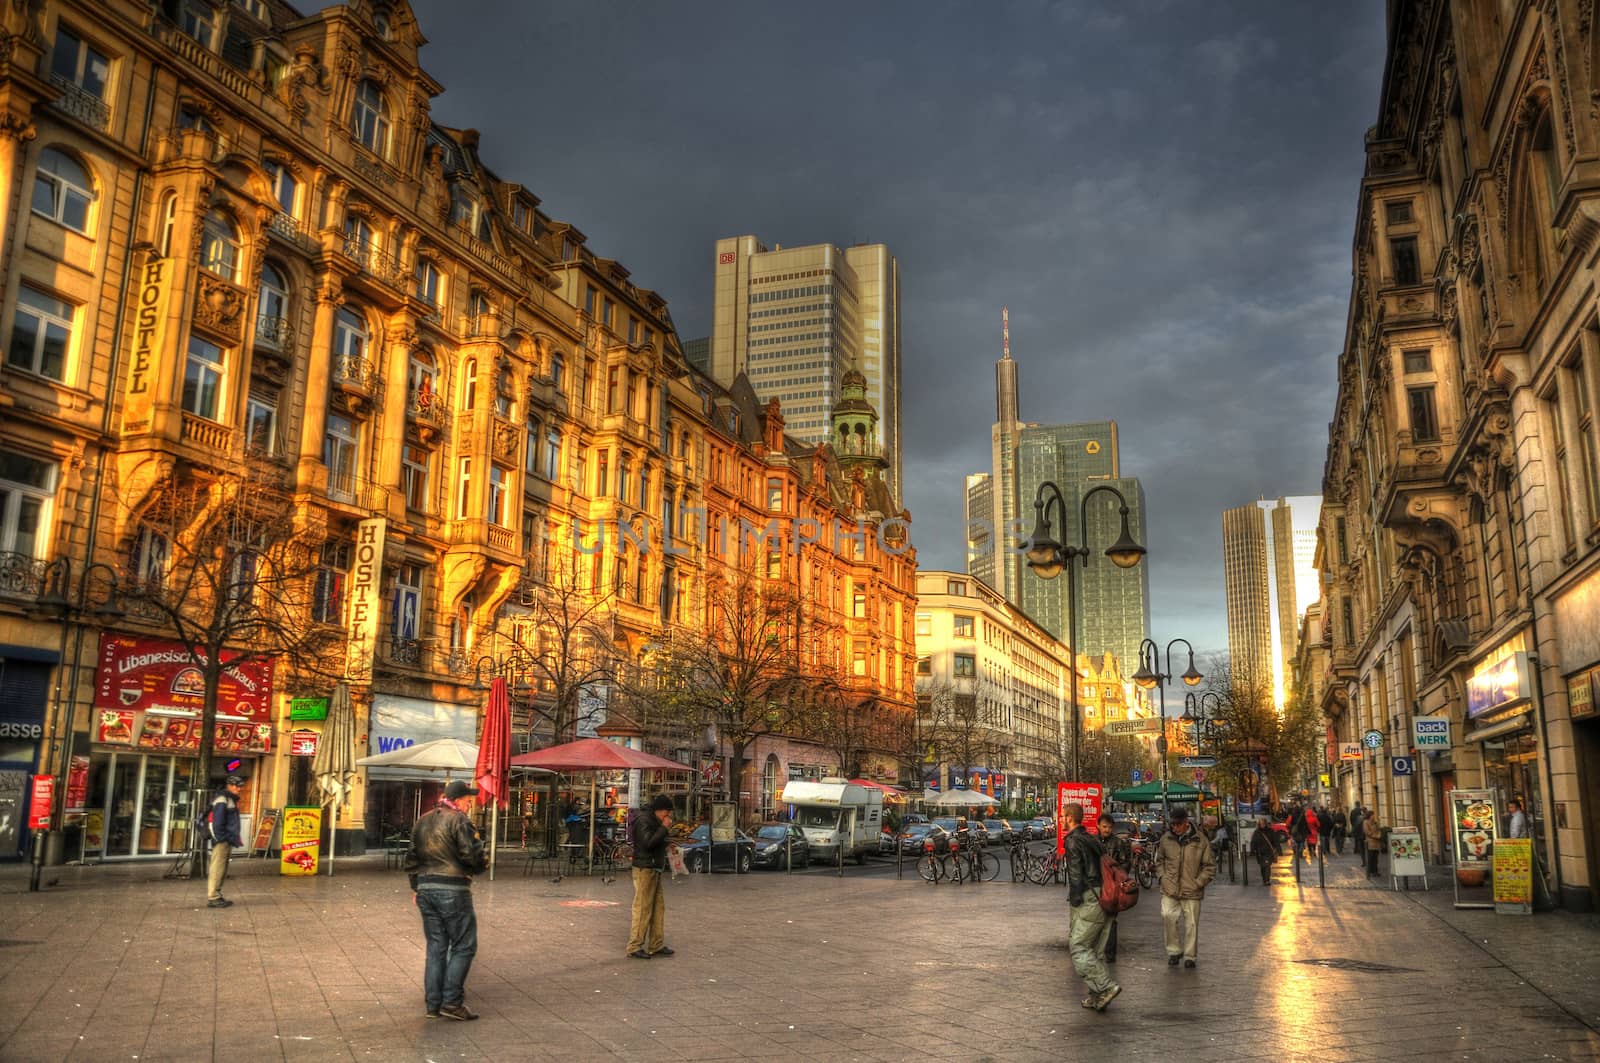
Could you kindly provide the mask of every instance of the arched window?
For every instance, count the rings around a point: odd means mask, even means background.
[[[32,212],[80,233],[88,234],[90,205],[95,198],[89,175],[78,162],[57,149],[47,148],[40,154],[32,199]]]
[[[415,272],[416,287],[415,292],[417,298],[428,306],[437,308],[440,304],[441,288],[441,278],[437,267],[427,259],[419,257]]]
[[[408,373],[408,400],[413,410],[426,414],[430,412],[436,399],[438,385],[437,376],[437,369],[432,355],[424,350],[415,350],[410,357]]]
[[[160,226],[157,236],[157,244],[160,255],[164,258],[171,255],[176,216],[177,198],[176,193],[169,193],[164,199],[160,216]]]
[[[351,120],[352,132],[358,142],[382,158],[388,158],[390,139],[390,120],[386,101],[378,84],[371,80],[365,80],[359,85],[353,106]]]
[[[477,359],[468,359],[463,368],[463,376],[462,409],[469,411],[475,408],[476,402],[477,374]]]
[[[287,340],[289,309],[288,285],[280,268],[276,263],[266,262],[262,269],[259,297],[257,336],[258,342],[282,350]]]
[[[221,212],[213,210],[206,215],[202,229],[200,267],[231,281],[237,281],[240,258],[240,243],[234,223]]]

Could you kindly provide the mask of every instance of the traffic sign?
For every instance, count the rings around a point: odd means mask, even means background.
[[[1383,732],[1373,729],[1365,732],[1363,736],[1363,744],[1369,749],[1376,750],[1382,747],[1383,743]]]
[[[1153,781],[1153,773],[1149,770],[1144,770],[1142,774],[1143,781],[1147,783]]]
[[[1391,758],[1392,768],[1392,774],[1396,776],[1411,776],[1414,772],[1414,759],[1409,756],[1397,756]]]
[[[1141,770],[1136,768],[1131,770],[1131,782],[1136,785],[1141,781]]]
[[[1211,768],[1216,766],[1217,758],[1213,756],[1186,756],[1178,758],[1178,768]]]
[[[1197,784],[1203,783],[1205,778],[1205,773],[1203,769],[1196,768],[1193,773],[1194,782]]]
[[[1163,729],[1163,721],[1158,718],[1143,718],[1139,719],[1108,722],[1102,729],[1106,735],[1132,735],[1161,733]]]

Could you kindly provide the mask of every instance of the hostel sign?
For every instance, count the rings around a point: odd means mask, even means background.
[[[349,639],[346,654],[346,678],[358,682],[371,682],[380,611],[379,587],[386,532],[386,519],[380,517],[362,521],[357,527],[355,554],[351,582]]]
[[[153,391],[160,362],[163,357],[172,268],[171,260],[152,255],[138,271],[134,293],[136,313],[123,414],[123,431],[130,433],[145,432],[151,428]]]

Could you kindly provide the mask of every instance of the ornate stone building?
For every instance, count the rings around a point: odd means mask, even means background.
[[[1594,255],[1600,235],[1600,129],[1591,100],[1600,92],[1600,27],[1587,0],[1413,0],[1389,5],[1388,56],[1377,124],[1368,132],[1353,251],[1354,280],[1325,470],[1321,555],[1327,669],[1318,687],[1337,742],[1351,742],[1374,730],[1382,741],[1360,761],[1334,762],[1340,795],[1377,809],[1383,823],[1418,823],[1431,860],[1449,859],[1446,795],[1454,788],[1490,787],[1527,801],[1538,859],[1565,904],[1591,908],[1600,878],[1600,726],[1593,709],[1600,644],[1600,430],[1593,413],[1600,398],[1600,339]],[[1390,758],[1412,752],[1414,719],[1449,720],[1451,747],[1419,755],[1416,775],[1394,776]]]
[[[0,768],[63,777],[57,817],[70,810],[91,851],[108,856],[154,855],[182,848],[199,727],[164,746],[143,740],[172,707],[123,711],[102,702],[106,636],[161,642],[158,626],[115,610],[108,582],[170,580],[172,547],[139,523],[179,479],[223,483],[249,465],[294,496],[295,535],[317,552],[307,591],[313,620],[339,635],[365,754],[436,737],[476,738],[483,678],[528,655],[550,659],[549,601],[578,594],[610,660],[636,663],[645,643],[672,625],[703,625],[704,582],[713,552],[700,513],[765,513],[776,482],[785,515],[812,511],[867,530],[864,556],[827,541],[830,560],[767,574],[791,582],[818,568],[860,580],[887,621],[850,636],[870,663],[859,685],[883,711],[911,711],[913,551],[878,556],[879,529],[902,515],[886,503],[876,471],[786,439],[779,408],[753,409],[746,382],[724,389],[686,364],[665,302],[484,163],[476,131],[440,127],[429,110],[441,87],[418,65],[422,34],[405,0],[355,0],[305,16],[279,0],[60,1],[7,6],[0,66],[0,166],[9,194],[0,201],[0,335],[0,637],[5,719],[24,729],[28,746],[4,751]],[[280,666],[265,704],[221,708],[250,726],[237,740],[254,810],[313,797],[308,757],[288,756],[288,731],[321,726],[291,718],[290,699],[328,695],[327,686]],[[413,807],[416,778],[365,776],[340,828],[371,840]],[[516,724],[535,743],[570,736],[578,721],[540,704],[556,696],[548,681],[528,681]],[[356,560],[378,543],[369,581]]]

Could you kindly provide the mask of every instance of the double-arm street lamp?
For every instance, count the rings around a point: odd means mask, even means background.
[[[1076,658],[1079,651],[1075,562],[1087,566],[1091,551],[1087,543],[1087,506],[1090,498],[1103,491],[1114,495],[1120,504],[1121,536],[1103,553],[1119,568],[1132,568],[1148,551],[1131,537],[1128,500],[1115,488],[1102,483],[1085,492],[1080,501],[1079,544],[1064,544],[1053,537],[1049,506],[1054,505],[1064,537],[1069,534],[1066,506],[1060,487],[1046,480],[1038,489],[1035,502],[1036,526],[1026,545],[1027,564],[1042,579],[1053,580],[1065,569],[1068,578],[1067,597],[1073,779],[1081,782],[1079,719]]]
[[[1188,668],[1180,677],[1185,685],[1195,687],[1205,678],[1195,667],[1193,646],[1184,639],[1176,638],[1168,643],[1165,655],[1166,669],[1162,668],[1163,655],[1157,643],[1147,637],[1140,644],[1140,668],[1131,678],[1141,689],[1157,688],[1162,727],[1156,747],[1161,758],[1161,792],[1163,821],[1168,820],[1168,790],[1169,776],[1165,722],[1164,687],[1172,677],[1171,665],[1173,645],[1181,642],[1188,650]]]
[[[121,587],[114,568],[101,562],[86,565],[74,580],[72,561],[63,557],[50,562],[40,574],[39,606],[47,612],[59,614],[61,628],[55,700],[57,706],[55,740],[61,749],[55,775],[57,783],[52,822],[56,831],[64,829],[72,764],[79,668],[85,619],[102,626],[113,624],[123,618]],[[36,835],[29,891],[38,892],[46,838]],[[70,665],[67,656],[68,632],[76,626],[76,638]],[[50,771],[50,755],[40,757],[46,771]]]
[[[1220,718],[1222,707],[1221,697],[1214,691],[1205,691],[1197,697],[1192,691],[1185,695],[1185,711],[1179,721],[1193,726],[1197,754],[1202,752],[1204,740],[1218,736],[1220,732]]]

